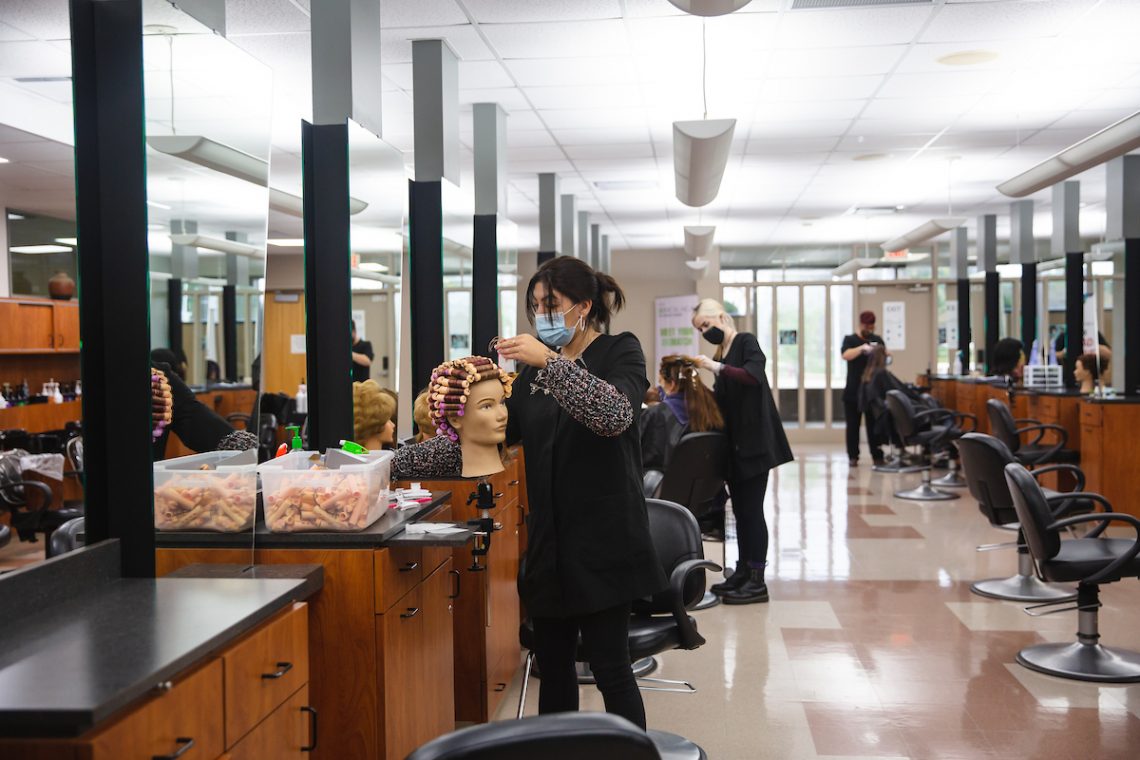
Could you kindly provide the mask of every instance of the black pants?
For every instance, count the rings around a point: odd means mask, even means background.
[[[855,460],[859,458],[860,449],[859,444],[859,431],[861,419],[865,419],[867,436],[873,460],[879,460],[883,458],[882,443],[873,429],[871,416],[863,414],[857,401],[850,401],[844,398],[844,405],[846,429],[846,445],[849,459]]]
[[[606,711],[621,716],[645,730],[646,724],[644,704],[632,671],[628,635],[631,605],[627,603],[584,616],[569,618],[534,618],[535,654],[540,673],[539,710],[541,714],[575,711],[579,709],[579,695],[575,656],[580,632],[585,654],[604,700]]]
[[[728,485],[732,501],[732,508],[736,523],[741,566],[759,568],[766,561],[769,539],[768,529],[764,512],[764,501],[770,471],[765,470],[761,475],[742,480],[730,479]]]

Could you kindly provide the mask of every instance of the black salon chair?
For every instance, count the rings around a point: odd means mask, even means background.
[[[972,420],[972,429],[976,429],[976,419],[973,415],[938,407],[918,409],[904,391],[892,390],[887,392],[886,403],[893,424],[905,446],[920,446],[931,461],[940,454],[949,454],[952,470],[956,465],[956,453],[950,444],[966,432],[956,424],[959,420]],[[920,501],[953,500],[960,498],[959,495],[934,488],[931,481],[932,463],[926,463],[922,470],[922,481],[918,488],[901,490],[894,493],[895,498]]]
[[[556,760],[661,760],[661,755],[648,735],[625,719],[604,713],[561,713],[472,726],[437,738],[418,748],[406,760]]]
[[[231,425],[240,424],[244,430],[254,433],[258,439],[258,462],[266,462],[275,455],[278,446],[277,431],[279,425],[288,424],[295,407],[294,399],[283,393],[266,393],[257,395],[254,406],[250,413],[231,413],[225,418]],[[256,414],[257,424],[252,423]]]
[[[673,451],[665,472],[658,475],[654,470],[648,470],[642,478],[646,497],[677,503],[687,508],[699,520],[708,513],[713,502],[724,487],[728,475],[729,453],[727,437],[721,432],[688,433],[681,437]],[[703,600],[692,609],[701,610],[716,606],[721,600],[714,594],[706,590]],[[655,480],[657,484],[654,490],[648,490]]]
[[[1062,463],[1074,463],[1080,461],[1079,452],[1065,447],[1068,440],[1068,433],[1062,426],[1054,424],[1043,424],[1033,419],[1014,419],[1009,405],[998,399],[989,399],[986,403],[992,434],[1007,446],[1018,462],[1029,467],[1040,465]],[[1052,444],[1040,443],[1049,430],[1058,435],[1058,440]],[[1033,440],[1023,441],[1022,437],[1035,433]],[[1031,423],[1019,428],[1018,423]]]
[[[675,649],[696,649],[705,643],[692,616],[688,614],[702,599],[705,593],[704,570],[722,570],[719,565],[704,559],[700,530],[693,514],[680,504],[656,499],[646,499],[649,523],[655,549],[670,585],[649,600],[635,600],[629,628],[630,659],[635,662],[653,659],[656,654]],[[692,760],[705,757],[704,751],[691,742],[675,735],[650,731],[665,760]],[[527,651],[517,716],[523,717],[530,676],[534,668],[534,625],[527,619],[520,625],[520,642]],[[643,690],[695,693],[696,689],[689,682],[639,676],[639,681],[659,685],[641,686]],[[580,641],[577,659],[581,663],[586,660]]]
[[[1067,601],[1046,602],[1026,608],[1026,612],[1034,616],[1076,610],[1078,614],[1077,641],[1069,644],[1053,643],[1030,646],[1018,652],[1017,661],[1023,666],[1045,674],[1084,681],[1105,682],[1140,682],[1140,653],[1128,650],[1112,649],[1099,644],[1099,584],[1140,577],[1140,518],[1111,511],[1111,504],[1099,494],[1081,493],[1079,497],[1099,502],[1107,512],[1069,516],[1058,519],[1033,475],[1018,463],[1006,465],[1005,473],[1016,511],[1039,576],[1045,581],[1078,584],[1076,603],[1059,609],[1047,609]],[[1136,535],[1128,538],[1107,538],[1102,534],[1111,522],[1128,523]],[[1071,526],[1091,523],[1097,526],[1083,537],[1063,540],[1060,531]]]
[[[1073,599],[1076,593],[1075,588],[1054,586],[1041,581],[1035,576],[1032,560],[1022,532],[1005,477],[1005,466],[1016,461],[1009,449],[995,437],[979,433],[967,433],[956,442],[970,493],[978,502],[980,511],[994,528],[1018,531],[1016,542],[978,546],[978,552],[1006,548],[1016,548],[1018,555],[1018,573],[1008,578],[994,578],[975,582],[971,587],[972,592],[985,597],[1014,601],[1039,601]],[[1043,488],[1051,508],[1056,511],[1062,507],[1068,515],[1080,511],[1091,511],[1093,505],[1086,500],[1071,505],[1072,496]],[[1084,491],[1085,475],[1076,465],[1060,464],[1034,470],[1034,476],[1061,470],[1072,472],[1077,482],[1077,491]]]
[[[27,431],[22,429],[6,429],[0,431],[0,451],[8,451],[17,449],[28,450],[30,441],[30,437]]]
[[[78,517],[67,521],[49,535],[48,539],[47,558],[55,557],[73,551],[81,546],[80,537],[85,533],[85,517]]]

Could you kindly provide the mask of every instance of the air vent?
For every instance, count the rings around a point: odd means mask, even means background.
[[[933,5],[935,0],[793,0],[791,10],[829,9],[908,5]]]

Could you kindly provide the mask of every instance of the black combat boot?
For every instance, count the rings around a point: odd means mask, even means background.
[[[738,589],[745,584],[749,577],[749,572],[746,566],[742,563],[738,562],[735,569],[724,581],[712,585],[709,590],[714,594],[721,595]]]
[[[744,583],[737,588],[724,594],[721,598],[724,603],[730,605],[738,605],[760,603],[765,603],[769,601],[769,596],[764,577],[764,567],[750,569]]]

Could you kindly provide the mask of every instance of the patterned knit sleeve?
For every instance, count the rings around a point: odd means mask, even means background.
[[[391,480],[448,478],[460,477],[462,473],[462,455],[460,445],[445,436],[437,436],[417,444],[401,447],[395,453],[391,469]]]
[[[574,362],[564,358],[552,358],[540,373],[542,383],[563,409],[574,419],[596,434],[605,437],[615,437],[621,435],[633,423],[633,411],[629,398],[613,385],[592,374]]]

